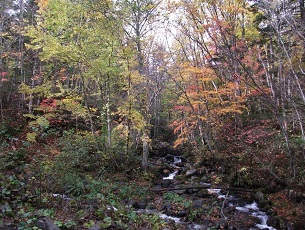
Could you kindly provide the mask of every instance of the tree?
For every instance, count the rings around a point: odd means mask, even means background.
[[[36,8],[34,1],[25,1],[22,0],[18,1],[3,1],[0,8],[1,13],[0,26],[0,37],[1,43],[0,56],[0,70],[2,79],[1,83],[3,87],[1,87],[1,112],[3,117],[3,106],[8,107],[17,107],[20,113],[23,109],[23,97],[19,97],[15,94],[18,90],[18,85],[22,82],[28,81],[28,75],[33,71],[33,66],[25,62],[28,60],[30,64],[32,60],[32,55],[24,49],[24,42],[28,38],[24,36],[24,30],[27,25],[34,23],[32,19]],[[8,103],[13,101],[14,99],[14,103]]]
[[[151,106],[151,94],[150,96],[151,86],[149,75],[147,58],[145,61],[145,50],[143,44],[145,44],[144,39],[151,30],[153,23],[157,18],[157,8],[161,1],[147,0],[143,1],[135,0],[123,0],[116,2],[119,15],[122,21],[126,36],[127,44],[135,47],[136,59],[136,63],[134,67],[139,73],[141,75],[145,77],[142,82],[132,82],[138,90],[138,96],[136,99],[139,106],[140,113],[143,117],[145,123],[141,131],[143,151],[142,160],[142,167],[145,171],[147,167],[148,152],[149,148],[150,136],[149,132],[150,128],[151,112],[150,110]],[[133,135],[138,135],[135,131]]]
[[[294,151],[291,145],[292,136],[288,134],[292,126],[294,130],[299,128],[301,137],[304,141],[303,115],[305,100],[303,88],[304,83],[302,79],[304,74],[303,70],[304,50],[304,19],[304,1],[258,1],[257,7],[262,13],[262,18],[260,23],[262,33],[266,37],[265,49],[266,51],[262,63],[266,68],[267,75],[269,79],[272,94],[272,98],[274,102],[274,113],[279,122],[285,141],[287,149],[287,155],[290,159],[291,171],[295,178],[296,172]]]
[[[251,86],[242,63],[247,52],[252,52],[248,44],[253,43],[258,34],[251,24],[254,18],[247,8],[243,1],[219,1],[207,2],[195,1],[191,3],[177,3],[177,9],[184,11],[178,21],[177,27],[181,29],[176,43],[182,56],[175,55],[176,60],[179,59],[179,66],[174,67],[180,71],[172,73],[181,93],[181,97],[184,102],[183,108],[176,106],[176,108],[185,110],[185,106],[189,108],[189,117],[184,110],[183,119],[193,119],[185,124],[191,137],[199,136],[200,143],[207,146],[211,152],[216,147],[215,140],[217,129],[221,128],[221,123],[230,121],[232,117],[237,126],[239,125],[239,115],[245,108],[245,103],[246,97],[249,93]],[[191,130],[198,130],[198,136],[196,133],[190,134]],[[189,138],[184,137],[184,140],[189,141]],[[259,72],[257,68],[254,72]],[[178,123],[180,128],[181,123]]]
[[[98,107],[103,119],[102,123],[106,125],[105,134],[108,146],[111,146],[111,113],[113,96],[115,92],[111,90],[115,84],[120,90],[121,85],[117,84],[120,78],[118,58],[119,54],[118,48],[120,44],[117,31],[119,30],[110,11],[112,2],[104,0],[101,4],[88,1],[78,2],[66,0],[51,0],[47,2],[41,1],[39,13],[37,16],[37,24],[29,28],[27,33],[32,39],[31,43],[27,47],[39,52],[40,60],[44,62],[44,68],[36,80],[31,87],[22,88],[29,94],[38,87],[44,85],[51,85],[51,87],[46,87],[40,96],[45,97],[52,97],[64,99],[72,97],[76,94],[82,97],[79,99],[86,110],[84,117],[89,120],[91,132],[94,136],[96,129],[94,122],[95,112],[94,108]]]

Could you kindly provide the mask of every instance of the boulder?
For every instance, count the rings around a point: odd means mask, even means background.
[[[225,214],[231,214],[235,212],[236,208],[235,206],[229,206],[224,209]]]
[[[36,224],[37,227],[43,230],[60,230],[60,228],[56,225],[54,223],[51,219],[50,217],[46,216],[47,217],[43,217],[39,218]]]
[[[166,161],[173,163],[174,161],[175,156],[170,154],[168,154],[164,157]]]
[[[171,180],[169,179],[164,179],[166,180],[162,180],[161,183],[162,188],[168,188],[171,183]]]
[[[163,169],[162,171],[162,175],[165,177],[169,176],[170,172],[170,170],[168,169]]]
[[[170,203],[166,203],[165,205],[164,203],[163,210],[165,213],[165,214],[170,216],[171,214],[172,216],[172,205]]]
[[[134,208],[137,209],[145,209],[147,205],[147,202],[143,201],[135,200],[130,200],[128,204]]]
[[[229,226],[228,225],[227,221],[224,219],[222,218],[216,221],[215,222],[216,227],[217,225],[216,229],[228,229]]]
[[[199,171],[196,169],[191,169],[187,171],[186,170],[186,175],[187,177],[191,177],[195,175],[197,175],[195,174]]]
[[[258,203],[264,200],[264,195],[261,191],[257,191],[259,192],[256,192],[254,199],[255,197],[255,201],[259,202]]]
[[[193,203],[192,208],[195,209],[201,209],[204,203],[204,200],[202,199],[197,199],[193,201]]]
[[[175,193],[179,195],[181,195],[185,194],[187,190],[185,189],[181,189],[177,190],[174,190]]]
[[[274,216],[270,216],[267,221],[267,225],[268,225],[277,229],[280,229],[281,228],[280,223],[280,219],[278,217]]]
[[[206,189],[202,189],[198,191],[196,195],[198,197],[203,198],[207,198],[211,196]]]
[[[189,214],[189,210],[185,208],[182,210],[178,212],[180,213],[177,213],[177,216],[181,218],[181,217],[185,217]]]
[[[146,209],[147,205],[147,202],[143,201],[138,201],[137,204],[137,208],[140,209]]]

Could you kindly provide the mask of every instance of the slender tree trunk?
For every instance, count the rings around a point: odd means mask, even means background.
[[[298,122],[300,127],[302,139],[305,140],[305,136],[304,131],[302,119],[297,107],[296,106],[296,105],[293,101],[293,105],[295,109],[295,111],[297,115]]]
[[[107,99],[106,112],[107,128],[107,138],[108,146],[111,147],[112,145],[111,134],[112,130],[111,123],[110,104],[111,106],[110,93],[110,77],[108,73],[108,79],[106,83],[107,85]]]
[[[299,0],[300,12],[301,19],[304,23],[305,21],[305,4],[304,6],[305,2],[304,0]]]
[[[25,76],[23,68],[24,60],[24,52],[23,48],[24,44],[24,38],[21,30],[23,30],[24,25],[23,21],[24,9],[24,0],[20,0],[20,5],[19,3],[20,10],[20,14],[19,18],[20,22],[19,37],[19,46],[20,59],[19,63],[20,67],[20,75],[23,79],[23,82],[25,82]]]
[[[94,123],[92,117],[92,113],[89,106],[88,101],[89,98],[88,97],[87,89],[85,84],[85,80],[83,74],[82,75],[81,63],[78,63],[78,70],[81,77],[82,87],[83,87],[84,99],[85,104],[88,114],[90,125],[91,134],[94,135],[95,133]]]
[[[0,53],[0,82],[3,82],[2,81],[2,73],[4,69],[3,67],[3,63],[2,56],[3,58],[4,49],[1,48],[4,47],[2,34],[3,34],[3,22],[1,19],[0,24],[0,48],[1,46]],[[2,122],[4,121],[3,104],[3,86],[4,85],[0,85],[0,102],[1,116]],[[3,83],[1,83],[0,83],[1,84]]]
[[[142,163],[142,168],[145,172],[146,171],[148,163],[149,144],[149,136],[147,128],[145,128],[142,139],[143,144],[143,148]]]

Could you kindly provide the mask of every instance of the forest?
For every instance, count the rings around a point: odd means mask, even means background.
[[[0,9],[0,230],[31,229],[51,230],[68,229],[151,229],[155,230],[182,229],[229,229],[233,230],[252,229],[279,229],[292,230],[305,229],[305,0],[27,0],[1,0]]]

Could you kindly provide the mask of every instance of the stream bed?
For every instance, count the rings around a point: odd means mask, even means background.
[[[173,215],[169,215],[166,213],[160,213],[159,216],[164,219],[173,222],[177,225],[181,225],[181,229],[213,229],[222,228],[226,225],[226,229],[247,229],[254,230],[263,229],[276,230],[276,228],[269,226],[267,223],[269,216],[265,212],[261,211],[258,204],[254,200],[248,200],[238,197],[238,195],[226,193],[227,192],[220,189],[207,188],[206,191],[210,196],[202,201],[209,203],[217,202],[221,214],[217,220],[213,219],[209,220],[203,218],[193,221],[185,221],[186,218]],[[163,181],[169,181],[173,184],[178,184],[176,177],[181,173],[183,166],[181,166],[181,158],[174,156],[172,162],[169,162],[173,168],[173,172],[168,175],[163,177]],[[192,192],[186,191],[185,193],[179,195],[186,197],[191,197],[195,200],[197,199],[196,194],[188,194]],[[212,187],[210,182],[201,181],[200,185],[208,187],[208,185]]]

